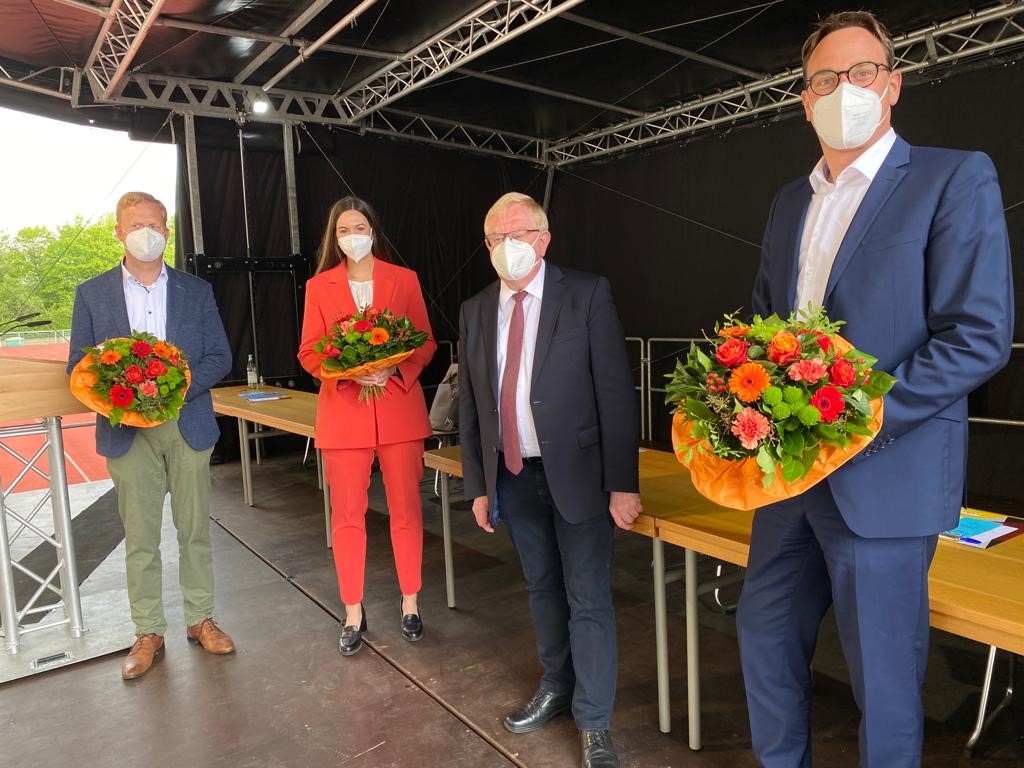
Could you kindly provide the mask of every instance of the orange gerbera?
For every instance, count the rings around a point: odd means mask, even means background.
[[[153,352],[158,356],[164,359],[168,359],[172,353],[172,350],[170,346],[164,342],[158,341],[153,346]]]
[[[390,337],[389,333],[384,328],[378,327],[374,327],[371,331],[371,336],[368,342],[372,345],[380,345],[386,343]]]
[[[103,351],[100,355],[100,363],[107,365],[113,365],[120,361],[122,357],[120,353],[112,349]]]
[[[769,375],[763,367],[756,363],[747,363],[735,368],[729,379],[729,390],[743,402],[753,402],[760,398],[761,394],[770,384]]]

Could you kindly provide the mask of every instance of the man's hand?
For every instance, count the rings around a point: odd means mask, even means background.
[[[477,524],[480,528],[489,533],[493,533],[494,530],[489,521],[489,508],[487,495],[474,498],[472,505],[472,510]]]
[[[610,497],[609,511],[616,525],[625,530],[631,530],[634,522],[643,510],[642,504],[638,493],[620,492],[612,491]],[[476,506],[474,501],[474,511]]]

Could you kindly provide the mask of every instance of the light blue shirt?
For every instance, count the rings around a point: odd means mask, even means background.
[[[153,285],[146,286],[139,282],[127,269],[122,260],[121,265],[125,300],[129,322],[132,331],[144,331],[152,334],[162,340],[166,340],[167,302],[167,288],[168,278],[166,263],[162,263],[161,271]]]

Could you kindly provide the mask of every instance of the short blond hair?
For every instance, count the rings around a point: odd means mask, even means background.
[[[873,14],[867,11],[848,11],[833,13],[818,22],[813,33],[805,41],[802,48],[802,59],[803,73],[806,80],[812,73],[807,72],[808,61],[813,52],[825,37],[838,30],[852,27],[865,29],[873,35],[883,47],[886,57],[886,64],[891,71],[895,64],[894,44],[890,33],[886,26]]]
[[[165,226],[167,222],[167,210],[165,205],[159,200],[149,193],[136,191],[131,191],[122,195],[117,202],[116,207],[116,220],[119,224],[124,210],[144,202],[154,203],[158,205],[162,212]]]
[[[538,229],[546,231],[548,227],[548,221],[546,213],[543,207],[528,195],[516,192],[510,192],[501,196],[492,206],[486,215],[484,224],[494,216],[500,215],[513,205],[522,205],[529,210]]]

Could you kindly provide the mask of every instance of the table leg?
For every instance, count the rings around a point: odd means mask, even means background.
[[[697,552],[691,549],[685,549],[685,598],[686,620],[687,670],[687,682],[689,745],[691,750],[701,750],[699,638],[698,603]]]
[[[244,500],[247,506],[254,506],[252,479],[251,459],[249,449],[249,442],[248,425],[245,419],[238,417],[239,446],[242,471],[243,493]]]
[[[319,483],[323,493],[326,535],[327,549],[333,549],[333,540],[331,518],[331,509],[330,490],[329,485],[323,477],[323,469],[319,450],[316,450],[318,477]]]
[[[658,538],[652,538],[656,647],[659,730],[663,733],[670,733],[671,729],[667,623],[666,592],[664,554],[664,542]]]
[[[995,645],[990,647],[977,718],[976,725],[965,746],[965,752],[969,755],[976,746],[983,733],[997,716],[1008,707],[1012,700],[1014,692],[1014,677],[1016,656],[1011,653],[1009,661],[1009,678],[1003,699],[986,719],[986,712],[991,686],[995,661],[998,649]]]
[[[455,607],[455,597],[451,532],[450,515],[450,503],[449,474],[445,472],[440,472],[441,507],[442,513],[443,538],[447,603],[450,609]]]

